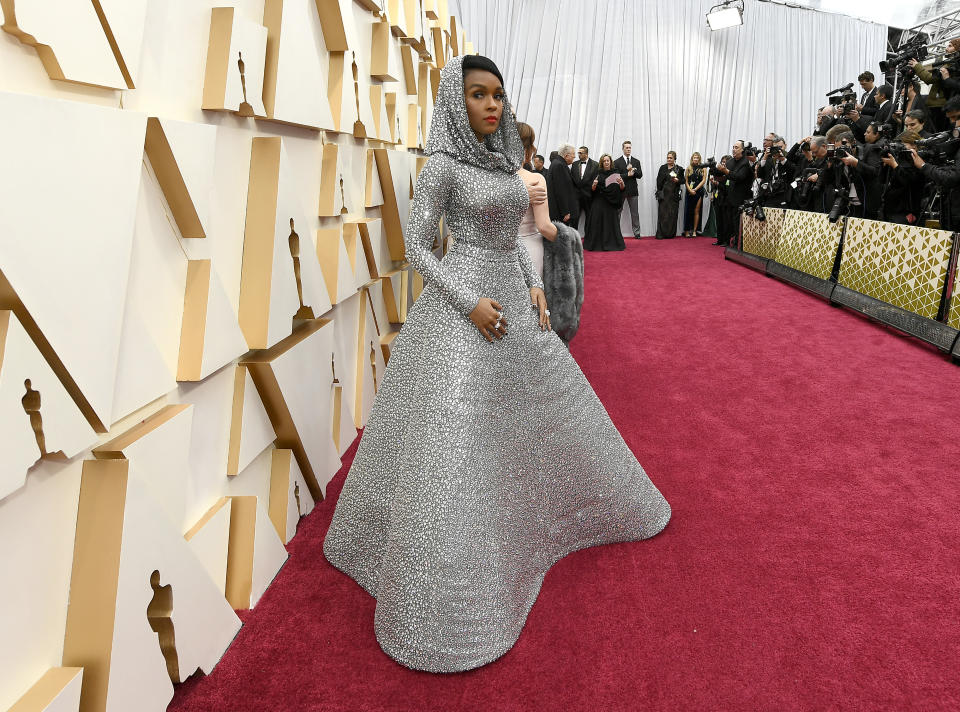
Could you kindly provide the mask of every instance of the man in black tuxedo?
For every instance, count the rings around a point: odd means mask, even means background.
[[[533,171],[542,174],[546,179],[547,171],[544,165],[544,156],[538,154],[533,157]]]
[[[739,215],[740,207],[751,195],[751,190],[754,177],[753,163],[744,154],[744,143],[741,139],[733,143],[732,157],[722,166],[718,165],[718,170],[723,174],[722,181],[726,189],[726,199],[723,209],[725,213],[723,222],[726,234],[719,234],[715,245],[728,246],[732,238],[736,236],[739,228]]]
[[[573,162],[575,150],[571,144],[563,144],[557,151],[557,157],[552,160],[547,176],[548,198],[549,211],[551,220],[562,222],[572,227],[576,228],[579,216],[579,209],[578,192],[574,184],[570,166]]]
[[[587,221],[589,217],[589,209],[593,197],[592,182],[597,177],[599,169],[596,161],[589,158],[589,149],[585,146],[581,146],[578,150],[578,159],[571,165],[571,171],[574,184],[578,192],[578,200],[580,212],[584,217],[584,230],[586,230]]]
[[[620,173],[625,185],[624,194],[624,201],[630,206],[633,234],[636,239],[640,239],[640,228],[638,206],[638,181],[642,176],[642,168],[639,160],[631,156],[632,150],[632,142],[628,140],[623,142],[622,147],[623,155],[614,161],[614,169]]]
[[[877,88],[874,83],[875,78],[872,72],[865,71],[859,75],[858,80],[863,92],[860,101],[856,106],[861,115],[868,116],[871,121],[876,113],[878,106],[876,100],[876,96]]]

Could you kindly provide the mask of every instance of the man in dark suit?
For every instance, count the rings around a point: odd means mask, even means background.
[[[874,83],[875,77],[871,71],[865,71],[859,75],[858,80],[863,92],[860,101],[856,106],[861,115],[868,116],[871,121],[877,110],[876,94],[877,88]]]
[[[542,174],[546,179],[547,171],[544,165],[544,156],[538,154],[533,157],[533,171]]]
[[[579,217],[579,209],[578,192],[574,184],[569,165],[573,164],[575,149],[571,144],[563,144],[557,151],[557,157],[552,160],[547,176],[548,198],[549,211],[551,220],[562,222],[575,228]]]
[[[881,153],[883,145],[880,141],[881,124],[875,121],[869,124],[865,133],[865,143],[859,147],[848,136],[845,145],[841,137],[841,144],[848,148],[848,155],[840,158],[850,184],[854,188],[856,199],[851,196],[850,201],[849,215],[874,220],[880,219],[881,197],[883,187]]]
[[[585,146],[581,146],[578,150],[578,159],[571,165],[571,171],[574,184],[577,189],[580,212],[584,217],[584,231],[586,228],[590,205],[593,197],[592,182],[597,177],[599,168],[597,162],[589,157],[589,149]]]
[[[739,215],[740,207],[751,195],[751,190],[754,177],[753,163],[744,155],[744,143],[741,139],[733,143],[732,157],[722,166],[718,165],[718,169],[723,175],[722,181],[726,189],[726,199],[723,209],[725,213],[724,218],[725,234],[719,234],[715,245],[728,246],[732,238],[736,236],[739,228]]]
[[[622,147],[623,155],[614,161],[614,169],[619,172],[625,184],[624,195],[624,200],[630,207],[633,234],[636,239],[640,239],[640,228],[638,206],[638,199],[639,191],[637,182],[642,176],[642,168],[639,160],[631,156],[632,150],[632,142],[628,140],[623,142]]]

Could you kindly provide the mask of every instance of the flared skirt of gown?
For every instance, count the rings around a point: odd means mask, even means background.
[[[443,261],[476,292],[498,300],[510,325],[507,337],[491,343],[429,283],[411,310],[395,345],[324,543],[325,558],[376,597],[375,632],[383,651],[402,664],[421,671],[452,672],[476,668],[505,654],[517,640],[549,567],[570,552],[598,544],[651,538],[669,522],[671,508],[630,451],[566,347],[554,333],[541,331],[515,253],[454,248]]]

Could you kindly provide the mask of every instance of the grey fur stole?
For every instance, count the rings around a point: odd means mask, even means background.
[[[544,240],[544,257],[543,270],[544,290],[548,306],[551,312],[550,319],[553,329],[563,341],[569,343],[578,331],[584,295],[583,278],[583,249],[579,232],[568,225],[554,221],[559,233],[555,241]]]

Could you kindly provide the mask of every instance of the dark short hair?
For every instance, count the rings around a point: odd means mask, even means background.
[[[872,129],[875,133],[879,135],[882,129],[882,123],[875,121],[869,123],[867,127],[868,129]]]
[[[945,103],[944,108],[944,113],[960,112],[960,96],[954,96]]]
[[[463,60],[461,67],[464,77],[470,70],[480,70],[489,72],[495,75],[500,82],[501,87],[504,83],[503,77],[495,63],[487,57],[479,55],[467,55]]]
[[[540,159],[541,162],[545,162],[545,160],[543,156],[539,154],[535,154],[533,158],[536,159]]]
[[[580,146],[579,149],[589,154],[589,150],[588,147],[584,146]]]
[[[918,109],[909,111],[904,118],[912,118],[921,123],[926,123],[926,116],[923,110]]]
[[[557,151],[553,151],[549,154],[549,158],[552,162],[555,158],[559,157],[559,153]]]
[[[863,71],[858,77],[858,81],[874,81],[875,77],[873,73],[869,71]]]
[[[631,144],[632,147],[632,142],[629,140],[624,140],[622,144],[622,148],[628,144]]]
[[[881,94],[888,100],[892,98],[894,92],[892,87],[888,84],[882,84],[877,90],[877,95]]]

